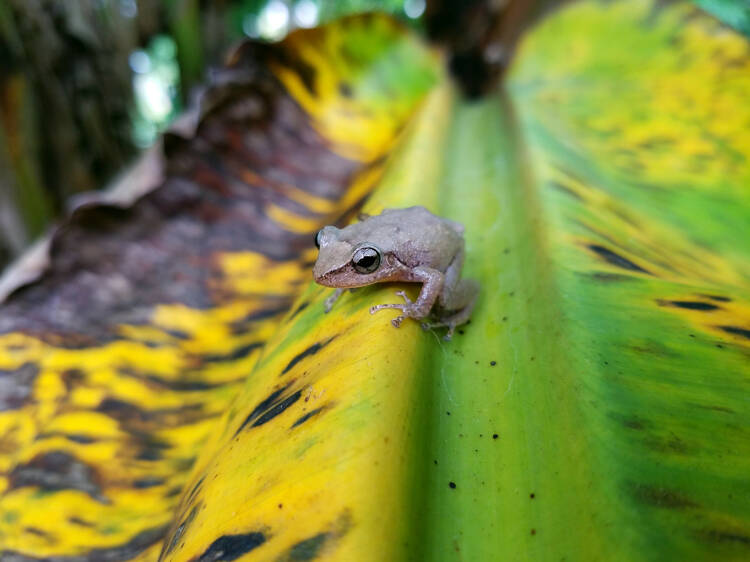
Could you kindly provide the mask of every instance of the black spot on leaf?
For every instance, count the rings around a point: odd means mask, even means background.
[[[264,424],[282,413],[290,406],[300,399],[301,393],[301,389],[273,406],[259,417],[253,424],[252,427],[256,427]]]
[[[283,375],[290,371],[297,364],[304,359],[317,353],[318,352],[331,342],[335,338],[331,338],[324,342],[319,342],[314,344],[310,346],[290,360],[286,367],[282,370],[281,375]]]
[[[161,559],[175,548],[197,514],[200,505],[194,505],[187,516],[174,530],[171,535],[165,543],[165,548],[162,552]]]
[[[643,430],[644,426],[643,422],[637,418],[626,418],[622,420],[622,425],[628,429],[639,430]]]
[[[579,201],[583,200],[580,194],[563,184],[553,180],[546,183],[551,188],[566,194],[575,199]]]
[[[96,410],[109,416],[119,421],[124,422],[128,421],[130,422],[137,421],[146,422],[152,418],[152,414],[144,410],[135,405],[118,399],[110,398],[105,398],[99,405]]]
[[[154,477],[148,477],[140,479],[133,481],[133,487],[137,489],[142,489],[154,487],[162,485],[166,481],[162,478]]]
[[[254,420],[264,412],[270,408],[291,384],[291,383],[274,391],[267,397],[259,403],[256,406],[249,414],[235,433],[235,436]]]
[[[185,503],[188,504],[192,502],[200,491],[203,483],[205,479],[205,474],[194,484],[187,495],[185,499]]]
[[[299,354],[294,356],[281,373],[283,375],[289,372],[294,366],[305,358],[315,354],[323,348],[323,344],[317,343],[312,345]]]
[[[352,526],[352,520],[351,515],[348,510],[345,510],[327,531],[319,533],[295,544],[281,556],[275,562],[297,562],[313,560],[320,555],[323,548],[346,534]]]
[[[188,340],[191,336],[186,332],[181,330],[175,329],[165,329],[164,332],[169,335],[176,339],[183,340]]]
[[[617,267],[628,270],[647,274],[651,274],[651,273],[628,259],[603,246],[596,244],[591,244],[587,247],[597,254],[602,259],[608,263]]]
[[[182,492],[182,487],[178,485],[170,488],[165,492],[164,497],[174,497],[181,494]]]
[[[82,370],[73,368],[74,369],[67,369],[61,373],[61,379],[64,384],[67,391],[70,391],[85,381],[86,377],[85,373]]]
[[[343,83],[339,83],[338,87],[340,95],[343,97],[349,98],[353,97],[353,91],[350,85],[346,83],[342,82]]]
[[[325,409],[321,407],[313,410],[305,414],[296,420],[291,427],[292,428],[296,427],[304,423]]]
[[[329,533],[320,533],[312,537],[296,543],[288,552],[285,558],[281,558],[286,562],[299,562],[312,560],[317,557],[330,535]]]
[[[262,320],[272,318],[287,311],[289,307],[285,306],[279,306],[260,309],[252,312],[240,319],[232,322],[229,326],[230,330],[233,334],[240,334],[246,332],[253,323]]]
[[[283,45],[279,45],[280,48],[274,50],[272,54],[281,65],[285,66],[298,75],[302,83],[312,96],[317,96],[317,91],[315,82],[316,72],[314,68],[301,58],[292,50],[285,49]]]
[[[688,310],[705,311],[713,311],[721,308],[715,304],[698,301],[672,300],[671,301],[663,300],[658,300],[657,303],[661,306],[669,306]]]
[[[737,413],[730,408],[724,406],[714,405],[692,404],[694,406],[703,409],[715,411],[732,414]]]
[[[236,361],[247,357],[254,351],[262,347],[263,343],[261,342],[253,342],[240,347],[226,354],[217,354],[205,355],[201,357],[202,363],[212,363]]]
[[[719,295],[707,294],[699,294],[698,296],[712,300],[718,302],[731,302],[731,299],[728,297]]]
[[[153,437],[152,435],[146,434],[142,443],[140,451],[136,457],[138,460],[153,461],[160,460],[163,456],[164,451],[170,448],[170,445],[166,442]]]
[[[85,527],[94,527],[95,525],[94,523],[87,521],[75,516],[73,516],[68,518],[68,521],[72,524]]]
[[[131,560],[163,538],[166,530],[165,525],[141,531],[124,544],[105,548],[97,548],[90,550],[85,554],[70,556],[59,556],[39,558],[11,551],[0,551],[0,560],[11,562],[40,562],[45,561],[66,562],[113,562],[125,560]],[[72,523],[74,518],[69,519]]]
[[[310,301],[304,301],[293,311],[290,317],[290,319],[295,317],[308,307],[310,305]]]
[[[30,534],[32,534],[36,536],[50,538],[49,534],[41,529],[40,529],[36,527],[28,526],[24,528],[24,531]]]
[[[251,533],[232,535],[225,535],[217,539],[197,558],[197,562],[231,562],[260,546],[267,540],[265,534],[258,532],[249,532]]]
[[[96,441],[95,439],[89,436],[81,434],[67,434],[63,436],[69,441],[81,444],[90,444]]]
[[[605,283],[611,283],[638,280],[635,277],[622,274],[606,272],[595,272],[590,274],[586,274],[586,276],[598,282]]]
[[[708,541],[716,543],[734,543],[750,547],[750,536],[731,530],[710,529],[698,534]]]
[[[742,328],[734,326],[719,326],[719,329],[727,333],[745,338],[750,340],[750,329]]]

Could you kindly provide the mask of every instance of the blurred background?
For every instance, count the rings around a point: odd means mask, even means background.
[[[73,195],[104,187],[142,151],[152,145],[159,135],[190,101],[212,65],[216,66],[229,46],[244,38],[275,42],[295,28],[312,27],[342,15],[375,10],[388,12],[415,28],[422,27],[425,11],[434,4],[451,4],[451,0],[434,1],[429,7],[423,0],[0,0],[0,271],[65,212],[66,203]],[[750,36],[750,0],[695,0],[700,6]],[[504,3],[508,0],[466,0],[457,4],[466,11],[483,3]]]

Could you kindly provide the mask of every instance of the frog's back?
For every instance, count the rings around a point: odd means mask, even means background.
[[[404,263],[410,266],[425,265],[444,271],[463,245],[463,227],[459,224],[437,216],[420,206],[402,209],[386,209],[379,215],[370,217],[354,226],[360,226],[354,237],[365,239],[379,247],[383,252],[395,254]]]

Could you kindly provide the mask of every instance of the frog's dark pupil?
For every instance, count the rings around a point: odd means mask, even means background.
[[[372,266],[376,260],[376,256],[374,255],[367,255],[358,260],[357,264],[361,267],[366,269]]]
[[[320,237],[321,231],[318,231],[315,236],[315,241],[314,239],[315,245],[319,250],[320,246]]]
[[[359,248],[355,253],[352,260],[354,268],[358,273],[371,273],[379,267],[381,258],[378,250],[368,247]]]

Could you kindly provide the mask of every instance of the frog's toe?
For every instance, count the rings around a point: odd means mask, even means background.
[[[395,328],[399,328],[404,318],[404,316],[399,316],[390,321]]]
[[[403,310],[406,305],[398,304],[381,304],[379,305],[375,305],[370,308],[370,313],[373,314],[379,310],[388,309],[396,309]]]
[[[456,326],[455,324],[448,324],[448,329],[447,333],[443,336],[443,340],[445,341],[449,341],[451,340],[455,330]]]
[[[413,304],[412,303],[412,302],[408,296],[403,290],[396,291],[395,295],[402,297],[407,305]]]

